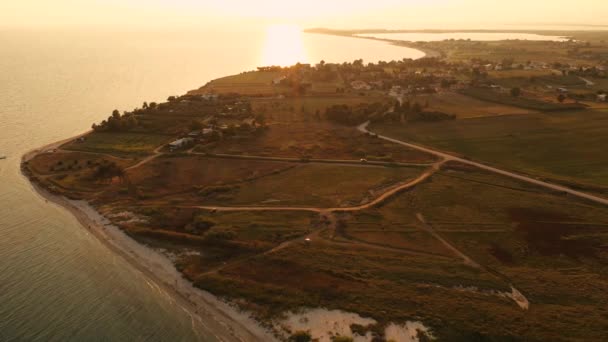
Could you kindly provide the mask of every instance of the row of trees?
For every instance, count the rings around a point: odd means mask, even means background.
[[[125,131],[130,130],[138,126],[138,121],[133,113],[124,113],[122,116],[118,110],[114,110],[111,116],[109,116],[107,120],[103,120],[100,124],[93,124],[92,129],[97,132],[104,131],[109,131],[113,132],[120,131]]]

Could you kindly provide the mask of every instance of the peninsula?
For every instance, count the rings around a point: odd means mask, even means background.
[[[298,64],[288,67],[268,66],[211,81],[201,88],[123,113],[115,111],[86,134],[39,149],[23,157],[22,169],[43,196],[73,212],[84,226],[141,270],[226,340],[339,341],[601,340],[606,335],[608,298],[608,158],[604,147],[608,145],[608,33],[561,32],[569,41],[477,41],[396,42],[428,53],[425,59],[378,62]],[[370,31],[315,31],[319,33],[351,35]]]

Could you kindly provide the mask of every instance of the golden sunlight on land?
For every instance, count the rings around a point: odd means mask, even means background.
[[[294,25],[272,25],[267,28],[266,38],[262,52],[261,61],[260,65],[268,66],[272,65],[287,66],[299,63],[308,63],[308,58],[302,36],[302,32],[300,28]]]

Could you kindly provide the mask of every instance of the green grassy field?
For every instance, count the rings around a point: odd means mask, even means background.
[[[405,126],[373,126],[372,130],[391,137],[420,143],[440,149],[459,153],[477,160],[491,163],[512,170],[522,171],[534,175],[568,182],[577,183],[590,187],[608,188],[608,156],[605,152],[608,136],[608,117],[605,112],[581,111],[545,114],[538,114],[507,116],[460,120],[430,124],[421,124]]]
[[[86,136],[86,140],[83,142],[74,141],[62,146],[63,149],[77,151],[104,153],[119,155],[143,155],[152,153],[154,149],[166,143],[170,142],[173,138],[169,136],[163,135],[135,133],[126,133],[94,132]]]

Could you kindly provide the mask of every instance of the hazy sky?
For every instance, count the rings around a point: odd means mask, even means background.
[[[370,27],[387,28],[490,28],[502,24],[572,23],[585,24],[608,24],[608,1],[598,0],[508,0],[308,0],[292,1],[288,0],[0,0],[0,26],[84,26],[157,28],[191,26],[207,27],[225,24],[290,23],[302,26],[319,26],[339,28],[366,28]]]

